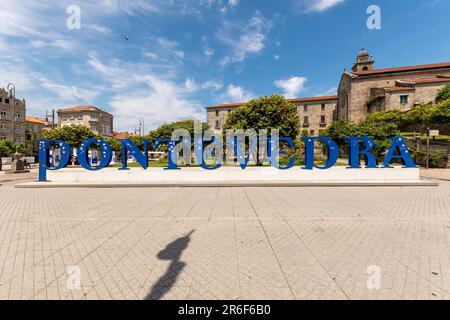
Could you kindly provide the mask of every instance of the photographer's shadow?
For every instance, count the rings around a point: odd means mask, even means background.
[[[178,276],[182,271],[187,264],[180,260],[181,256],[184,250],[188,247],[190,240],[191,235],[196,231],[192,230],[190,233],[185,236],[177,239],[166,246],[166,248],[158,253],[157,257],[161,260],[166,260],[171,261],[169,266],[164,275],[160,277],[158,281],[154,284],[151,290],[144,299],[146,300],[159,300],[173,287],[177,280]]]

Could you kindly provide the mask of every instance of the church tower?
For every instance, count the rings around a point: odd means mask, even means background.
[[[352,70],[356,72],[357,71],[364,71],[373,70],[375,61],[373,59],[365,49],[363,47],[359,53],[357,57],[356,61],[353,65]]]

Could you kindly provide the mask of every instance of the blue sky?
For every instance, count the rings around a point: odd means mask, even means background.
[[[32,0],[1,0],[0,8],[0,86],[5,87],[8,82],[15,82],[18,97],[27,99],[28,114],[44,116],[46,109],[85,104],[93,104],[115,114],[115,130],[133,131],[140,117],[144,117],[148,130],[162,123],[184,119],[205,119],[205,107],[226,102],[237,102],[258,96],[279,93],[289,97],[304,97],[331,94],[335,94],[343,68],[350,69],[358,50],[364,47],[375,57],[377,68],[450,61],[450,0],[423,1],[415,0],[378,1],[352,0],[287,0],[279,1],[257,0],[101,0],[97,1],[85,0],[36,1]],[[374,4],[381,8],[382,30],[369,30],[366,25],[368,6]],[[67,28],[67,7],[77,5],[81,11],[80,29],[71,30]]]

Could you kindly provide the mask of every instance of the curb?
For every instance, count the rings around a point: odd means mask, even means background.
[[[391,182],[350,182],[346,183],[338,182],[282,182],[278,183],[272,182],[255,182],[251,183],[247,182],[227,182],[219,183],[207,182],[189,183],[185,182],[157,183],[87,183],[55,183],[49,182],[45,183],[37,182],[18,184],[14,187],[21,189],[27,189],[40,188],[44,189],[63,188],[148,188],[189,188],[212,187],[224,188],[235,187],[320,187],[419,187],[417,186],[434,187],[439,186],[439,182],[435,181],[416,181],[406,182],[402,181],[398,182],[393,181]]]

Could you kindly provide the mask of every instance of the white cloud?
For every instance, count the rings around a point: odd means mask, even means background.
[[[231,84],[227,87],[226,93],[222,95],[222,102],[225,103],[234,103],[245,102],[250,100],[254,98],[255,96],[253,93],[246,90],[242,87]]]
[[[111,34],[112,32],[112,30],[106,27],[95,24],[85,24],[84,23],[83,28],[86,28],[95,31],[99,33],[106,34]]]
[[[229,0],[228,2],[229,6],[233,7],[238,5],[239,4],[239,0]]]
[[[42,48],[51,47],[64,50],[71,50],[75,48],[76,46],[75,42],[67,40],[61,39],[51,41],[47,42],[42,40],[34,40],[30,42],[33,47],[36,48]]]
[[[265,19],[261,14],[257,13],[247,24],[241,25],[235,22],[226,21],[218,32],[217,37],[220,41],[230,47],[232,51],[232,54],[225,56],[220,63],[224,66],[234,63],[244,61],[249,56],[259,54],[265,47],[265,43],[267,38],[267,34],[271,28],[271,22]]]
[[[193,119],[204,120],[205,116],[202,104],[195,99],[195,95],[202,90],[218,90],[223,86],[219,83],[210,80],[201,84],[190,78],[186,79],[183,84],[178,82],[163,72],[159,73],[152,70],[151,65],[135,63],[123,63],[116,59],[104,64],[98,57],[92,55],[87,63],[94,68],[94,72],[98,73],[102,79],[108,79],[113,95],[109,101],[111,112],[116,116],[116,127],[120,130],[129,130],[135,126],[138,117],[143,117],[148,128],[155,128],[163,123],[179,120]]]
[[[289,79],[283,80],[278,80],[274,81],[275,86],[283,90],[283,93],[286,98],[296,98],[300,92],[304,89],[304,85],[307,80],[305,77],[300,77],[296,76]]]
[[[337,95],[338,87],[336,86],[332,86],[316,95],[317,96],[326,96]]]
[[[300,10],[304,11],[305,12],[322,12],[327,10],[331,8],[344,2],[346,0],[297,0],[296,4]]]
[[[40,83],[42,87],[56,94],[60,99],[61,97],[62,102],[67,103],[79,101],[92,102],[99,93],[95,90],[85,89],[75,86],[69,86],[56,83],[50,80],[45,78],[41,78]]]
[[[185,82],[185,87],[188,91],[193,92],[200,90],[211,90],[215,91],[220,90],[223,86],[220,82],[214,81],[213,80],[207,81],[203,83],[197,83],[194,79],[188,78]]]

